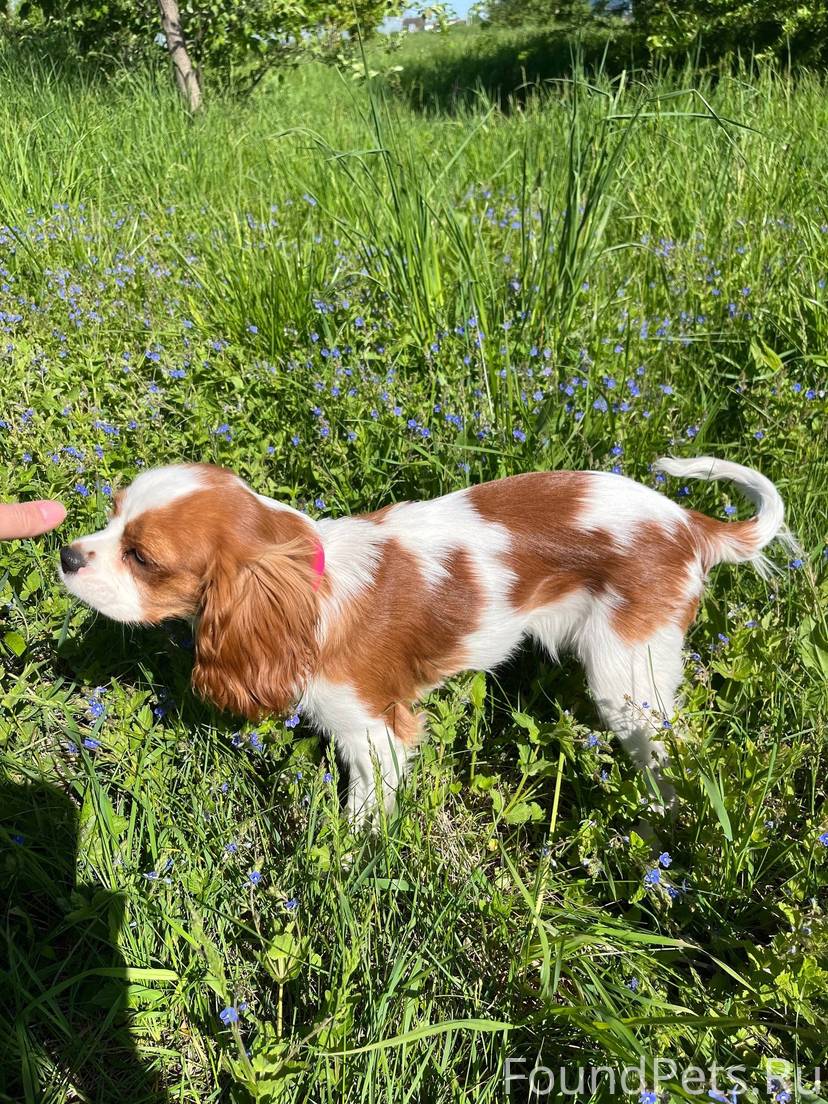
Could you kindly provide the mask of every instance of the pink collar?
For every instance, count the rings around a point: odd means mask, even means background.
[[[318,590],[321,585],[323,575],[325,568],[325,557],[324,548],[321,542],[317,540],[315,547],[312,565],[316,577],[313,583],[313,587],[314,591]]]

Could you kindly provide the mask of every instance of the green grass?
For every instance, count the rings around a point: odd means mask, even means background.
[[[663,1056],[679,1066],[742,1066],[750,1100],[763,1099],[771,1066],[784,1081],[825,1061],[826,996],[826,674],[826,367],[828,363],[827,86],[819,77],[734,79],[689,91],[691,79],[561,86],[505,115],[483,103],[429,115],[308,66],[246,105],[215,101],[197,121],[185,119],[163,77],[117,75],[109,84],[60,75],[9,54],[0,57],[0,246],[0,497],[61,496],[70,512],[60,533],[0,549],[0,598],[5,608],[0,719],[0,868],[2,872],[0,1100],[241,1101],[502,1101],[508,1056],[570,1068],[636,1065]],[[596,719],[578,669],[525,653],[493,677],[462,676],[428,699],[431,737],[395,820],[373,840],[350,835],[315,734],[273,719],[257,729],[262,746],[188,693],[189,629],[123,630],[74,605],[55,580],[57,546],[103,523],[112,489],[149,464],[196,459],[231,465],[258,489],[317,513],[341,515],[533,468],[611,468],[653,484],[652,460],[669,453],[719,455],[758,467],[779,485],[804,552],[768,586],[746,568],[717,568],[689,640],[685,703],[674,723],[678,819],[655,823],[657,842],[638,834],[644,786],[609,734],[587,741]],[[693,484],[681,502],[723,517],[728,488]],[[673,857],[656,887],[643,882],[663,849]],[[219,1011],[247,1002],[237,1026],[223,1026]],[[680,1099],[678,1078],[660,1087]]]
[[[384,39],[374,39],[367,53],[372,67],[386,74],[411,103],[427,111],[433,108],[453,110],[482,96],[492,98],[508,111],[515,100],[522,103],[537,84],[556,82],[571,75],[576,54],[587,71],[617,72],[648,66],[651,57],[643,36],[624,20],[614,18],[577,31],[560,26],[506,27],[494,25],[485,28],[456,26],[440,34],[408,34],[396,49],[388,50]],[[388,71],[393,66],[399,66],[399,72],[392,77]]]

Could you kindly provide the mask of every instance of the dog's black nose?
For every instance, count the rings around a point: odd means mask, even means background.
[[[70,574],[75,572],[86,565],[87,561],[86,557],[75,545],[68,545],[62,547],[60,551],[60,561],[64,572]]]

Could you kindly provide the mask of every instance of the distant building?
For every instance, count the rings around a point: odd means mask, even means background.
[[[402,30],[409,33],[419,32],[425,30],[426,22],[422,16],[413,16],[403,18],[402,23]]]

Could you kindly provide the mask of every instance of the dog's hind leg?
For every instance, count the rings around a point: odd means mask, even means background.
[[[637,766],[650,769],[659,787],[659,800],[668,806],[673,804],[675,796],[671,786],[661,777],[668,758],[662,738],[670,729],[676,705],[676,697],[683,673],[682,650],[683,634],[677,625],[663,626],[644,642],[633,644],[625,643],[605,622],[584,632],[579,640],[578,653],[584,665],[592,695],[603,721],[618,737],[626,752]]]

